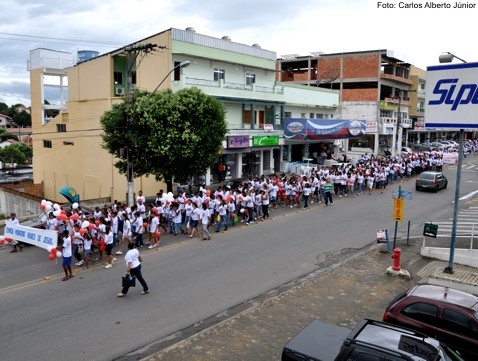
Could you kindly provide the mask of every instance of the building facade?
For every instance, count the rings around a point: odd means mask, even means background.
[[[377,50],[328,54],[324,53],[314,53],[309,56],[290,55],[278,60],[278,78],[283,81],[290,81],[309,86],[338,90],[340,94],[340,107],[338,111],[338,117],[344,119],[358,119],[366,121],[367,126],[366,135],[362,138],[352,139],[343,141],[343,149],[353,156],[359,156],[365,152],[383,154],[387,151],[394,153],[399,152],[400,148],[405,142],[403,130],[412,126],[409,116],[409,94],[412,84],[410,77],[410,63],[390,50]]]
[[[116,103],[124,101],[124,95],[128,93],[128,69],[132,70],[131,86],[145,90],[172,88],[173,92],[186,87],[196,87],[220,100],[225,105],[229,132],[223,144],[223,149],[216,162],[226,164],[228,169],[228,177],[255,176],[283,171],[288,162],[305,159],[309,154],[309,141],[304,140],[289,144],[284,140],[284,122],[286,118],[304,118],[319,115],[330,119],[336,117],[339,101],[338,91],[281,82],[276,79],[276,53],[263,49],[258,44],[248,45],[233,42],[229,37],[216,38],[196,33],[191,27],[185,30],[172,28],[111,52],[74,64],[73,56],[58,51],[58,58],[49,49],[36,49],[31,52],[29,65],[31,85],[34,163],[34,183],[44,183],[45,198],[55,200],[59,198],[58,189],[66,185],[74,187],[83,199],[108,198],[122,200],[126,199],[126,177],[118,173],[114,166],[115,159],[102,148],[100,117]],[[59,104],[53,105],[61,112],[51,120],[45,116],[44,94],[45,76],[57,75],[60,98]],[[134,191],[142,190],[145,195],[155,195],[164,185],[155,181],[153,177],[140,177],[134,180]],[[129,63],[128,49],[142,47],[148,44],[154,45],[156,50]],[[206,175],[206,182],[211,183],[219,179],[214,165]],[[176,66],[186,61],[191,65],[184,68]]]

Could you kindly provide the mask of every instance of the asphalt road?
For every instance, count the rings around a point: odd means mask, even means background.
[[[143,273],[151,289],[149,295],[139,295],[141,288],[131,289],[127,298],[117,298],[124,269],[123,261],[118,261],[112,269],[106,270],[99,265],[87,271],[76,271],[76,277],[66,282],[61,281],[62,274],[60,265],[48,261],[46,252],[29,246],[23,253],[9,254],[7,249],[0,250],[0,292],[2,303],[2,321],[0,325],[0,346],[3,360],[111,360],[142,348],[143,354],[148,352],[147,345],[164,338],[192,325],[214,317],[227,317],[228,310],[313,271],[319,268],[325,253],[349,249],[350,253],[375,241],[375,229],[388,228],[392,237],[394,228],[392,192],[400,185],[406,190],[414,191],[414,182],[405,182],[387,188],[384,194],[363,195],[352,199],[336,199],[334,206],[325,208],[313,206],[310,210],[280,209],[272,212],[273,219],[249,226],[239,226],[220,234],[213,234],[213,240],[204,242],[183,237],[164,236],[161,250],[142,251],[144,258]],[[405,203],[405,220],[411,219],[411,235],[421,234],[424,222],[449,217],[452,211],[455,170],[448,166],[444,172],[451,181],[448,189],[437,194],[414,192],[413,199]],[[462,194],[476,190],[476,170],[462,173]],[[399,225],[398,236],[406,235],[407,227],[405,221]],[[476,162],[475,158],[467,158],[466,165]]]

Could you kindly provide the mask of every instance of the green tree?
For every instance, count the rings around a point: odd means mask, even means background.
[[[6,131],[5,129],[1,128],[0,129],[0,141],[2,142],[9,139],[16,140],[18,140],[18,138],[17,136]]]
[[[22,112],[17,112],[13,115],[12,119],[14,123],[18,125],[20,127],[30,127],[31,125],[31,115],[27,112],[24,110],[20,111]]]
[[[174,93],[170,90],[155,93],[143,92],[135,92],[130,107],[125,103],[114,105],[112,109],[104,114],[101,119],[101,124],[103,128],[103,147],[118,158],[115,165],[121,173],[126,174],[127,170],[127,153],[123,149],[128,148],[130,160],[133,164],[133,173],[135,177],[145,175],[154,175],[157,180],[164,180],[167,184],[168,191],[172,191],[172,177],[178,177],[182,178],[205,172],[208,167],[212,166],[215,159],[220,150],[227,131],[227,123],[225,119],[225,110],[223,104],[215,98],[204,93],[197,88],[187,88]],[[129,113],[131,123],[127,124],[127,112]]]
[[[2,102],[0,102],[0,113],[6,115],[8,115],[9,109],[8,105]]]
[[[22,164],[26,163],[31,160],[32,156],[32,149],[27,144],[23,143],[17,143],[19,144],[14,144],[1,148],[0,149],[0,160],[5,163],[13,163]]]

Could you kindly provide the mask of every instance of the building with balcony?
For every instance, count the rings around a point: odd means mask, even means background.
[[[116,171],[114,158],[102,148],[100,117],[116,103],[124,101],[124,96],[128,91],[127,78],[130,67],[132,87],[151,91],[161,85],[159,89],[171,88],[174,92],[186,87],[196,87],[220,100],[225,106],[229,131],[217,161],[228,165],[228,177],[269,174],[283,170],[285,163],[308,157],[311,151],[309,147],[313,141],[297,139],[293,141],[283,139],[285,119],[308,118],[335,119],[340,97],[337,90],[303,86],[276,80],[276,52],[263,49],[258,44],[248,45],[233,42],[229,37],[216,38],[196,33],[191,27],[185,30],[171,28],[114,51],[74,64],[73,56],[58,51],[57,57],[47,49],[36,49],[31,52],[29,66],[30,71],[34,160],[34,183],[43,183],[45,197],[54,200],[59,199],[58,188],[67,185],[74,187],[84,199],[126,199],[127,186],[126,177]],[[56,106],[60,113],[50,120],[46,116],[44,100],[45,78],[56,74],[60,100]],[[164,185],[155,181],[153,177],[140,177],[134,180],[134,191],[142,190],[145,195],[155,195]],[[128,63],[127,48],[144,45],[154,44],[155,50]],[[205,176],[208,184],[217,180],[216,171],[212,167]],[[191,62],[187,68],[175,67],[183,61]]]
[[[329,54],[321,52],[313,53],[309,56],[287,55],[278,60],[278,79],[284,82],[288,81],[312,87],[338,90],[340,94],[340,105],[337,116],[342,119],[359,119],[367,122],[366,133],[362,138],[343,140],[343,148],[354,157],[366,152],[381,153],[388,149],[393,153],[398,152],[403,142],[403,130],[412,125],[409,116],[409,93],[412,82],[410,78],[410,63],[390,50],[372,50],[366,51],[335,53]]]

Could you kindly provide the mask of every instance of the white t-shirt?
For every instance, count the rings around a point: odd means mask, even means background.
[[[71,237],[65,237],[63,240],[63,249],[62,254],[63,252],[63,257],[71,257],[72,255]]]
[[[140,265],[139,258],[139,251],[136,249],[131,249],[126,253],[125,258],[126,266],[128,266],[128,263],[132,262],[131,268],[135,268],[139,266]]]

